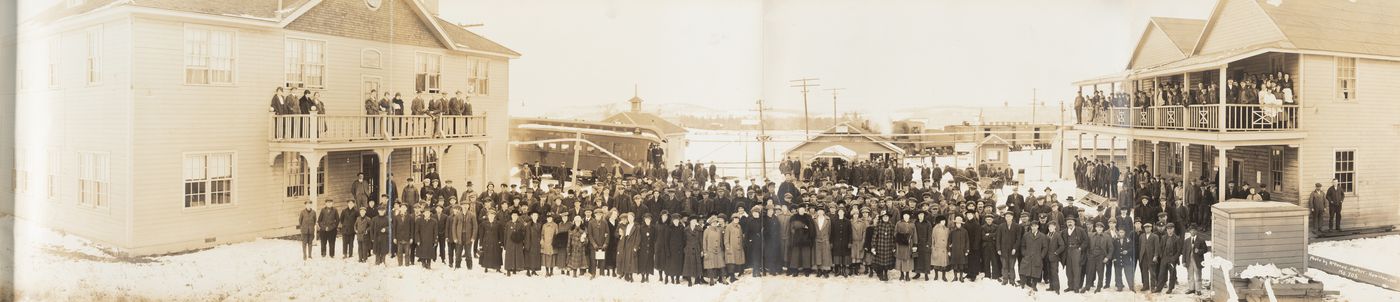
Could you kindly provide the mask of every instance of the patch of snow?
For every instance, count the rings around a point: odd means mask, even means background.
[[[1309,245],[1309,253],[1330,259],[1393,275],[1400,275],[1400,235],[1390,235],[1378,237],[1347,240],[1317,242]]]

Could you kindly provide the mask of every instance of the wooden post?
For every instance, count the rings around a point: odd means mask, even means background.
[[[572,170],[570,174],[570,180],[576,187],[578,184],[577,179],[578,175],[579,153],[579,148],[581,144],[582,139],[581,132],[576,132],[576,134],[573,149],[573,155]]]
[[[1151,170],[1155,177],[1161,177],[1161,174],[1159,170],[1159,159],[1160,157],[1158,153],[1159,150],[1158,145],[1159,141],[1151,141],[1152,149],[1150,153],[1152,156],[1152,165]]]
[[[1219,107],[1217,113],[1218,128],[1220,132],[1227,132],[1227,110],[1226,106],[1229,87],[1227,85],[1227,81],[1228,63],[1220,66],[1218,74],[1218,88],[1219,96],[1218,103]]]
[[[325,153],[318,151],[314,151],[310,152],[301,152],[300,154],[306,161],[306,166],[309,182],[307,185],[308,197],[313,202],[313,207],[319,210],[321,207],[317,188],[320,181],[317,175],[317,170],[319,169],[321,157],[324,157]]]
[[[1228,168],[1228,162],[1226,155],[1228,149],[1223,146],[1214,146],[1217,150],[1217,185],[1218,189],[1217,196],[1217,202],[1222,202],[1226,201],[1226,172]]]

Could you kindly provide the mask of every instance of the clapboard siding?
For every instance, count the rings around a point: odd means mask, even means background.
[[[1296,152],[1285,146],[1249,146],[1245,147],[1237,147],[1227,151],[1227,158],[1231,160],[1237,160],[1241,162],[1241,180],[1234,180],[1238,186],[1242,182],[1250,187],[1257,188],[1260,183],[1266,184],[1265,188],[1269,191],[1272,200],[1297,204],[1298,198],[1298,187],[1296,182],[1288,182],[1287,179],[1297,179],[1297,163],[1296,156],[1291,156]],[[1274,149],[1282,150],[1284,158],[1284,183],[1281,191],[1276,191],[1268,184],[1272,183],[1272,168],[1271,157]]]
[[[1179,47],[1176,46],[1164,32],[1154,24],[1149,24],[1144,33],[1139,46],[1137,52],[1131,60],[1131,69],[1149,67],[1185,58]]]
[[[442,54],[442,88],[446,91],[465,90],[468,55],[440,48],[388,44],[330,35],[279,29],[237,28],[236,84],[227,86],[185,85],[182,60],[183,48],[183,37],[184,22],[141,17],[135,20],[133,61],[143,68],[134,77],[131,89],[135,97],[135,164],[140,167],[134,189],[141,202],[135,206],[133,250],[137,253],[155,253],[195,248],[261,237],[292,234],[297,212],[302,208],[301,199],[285,199],[285,177],[282,160],[271,151],[267,139],[268,103],[274,88],[283,84],[283,46],[287,37],[326,41],[326,83],[319,91],[329,114],[363,114],[362,80],[365,75],[383,77],[384,91],[403,92],[407,101],[413,97],[415,53],[424,52]],[[181,179],[182,155],[191,152],[236,152],[235,202],[231,205],[194,209],[183,208]],[[491,95],[471,98],[476,113],[488,115],[488,161],[506,161],[508,68],[506,58],[480,57],[490,60]],[[327,155],[326,198],[341,200],[348,198],[348,186],[360,168],[357,152],[333,152]],[[408,175],[409,149],[394,151],[390,162],[395,181],[401,186]],[[383,54],[383,68],[361,68],[361,52],[367,48],[374,48]],[[492,165],[491,177],[502,181],[506,178],[505,165]]]
[[[1400,113],[1400,62],[1359,59],[1357,63],[1357,101],[1343,101],[1335,98],[1336,69],[1335,58],[1331,56],[1303,55],[1301,59],[1300,102],[1305,106],[1300,112],[1300,121],[1308,135],[1299,148],[1302,175],[1297,180],[1299,187],[1308,188],[1297,193],[1299,200],[1305,200],[1315,182],[1327,185],[1334,175],[1334,151],[1341,149],[1356,150],[1356,193],[1349,195],[1343,204],[1343,228],[1395,225],[1400,218],[1400,176],[1394,173],[1400,164],[1400,126],[1396,118]]]
[[[1204,39],[1195,54],[1206,54],[1277,41],[1285,39],[1281,32],[1254,0],[1221,0],[1218,15],[1214,16],[1210,24],[1208,24],[1203,35]]]
[[[1279,202],[1259,203],[1238,200],[1232,202],[1222,203],[1212,208],[1212,220],[1215,227],[1212,232],[1214,244],[1212,248],[1219,256],[1234,263],[1233,275],[1249,265],[1257,263],[1273,263],[1281,267],[1305,268],[1306,264],[1307,233],[1305,222],[1308,214],[1304,208]],[[1257,205],[1267,206],[1267,209],[1252,207]],[[1247,203],[1250,207],[1239,207]]]
[[[26,151],[35,169],[30,170],[29,200],[16,204],[16,213],[39,221],[56,230],[79,235],[119,249],[130,244],[128,233],[128,213],[131,207],[132,161],[130,145],[131,99],[126,87],[130,82],[130,23],[126,17],[111,17],[52,29],[52,35],[30,38],[38,46],[19,61],[47,62],[49,56],[58,55],[58,85],[49,86],[47,73],[36,67],[23,92],[17,94],[17,116],[28,116],[34,120],[21,124],[36,126],[47,131],[17,131],[16,140],[29,147]],[[97,207],[80,204],[79,179],[82,175],[80,152],[94,152],[108,155],[109,188],[107,204]],[[100,28],[99,83],[87,83],[86,57],[88,53],[86,32]],[[47,198],[48,174],[48,158],[51,154],[59,156],[59,197]],[[50,38],[59,40],[60,48],[50,54],[47,44]]]

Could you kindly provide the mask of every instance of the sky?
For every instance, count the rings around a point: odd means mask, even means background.
[[[635,85],[648,106],[687,103],[729,110],[752,110],[757,99],[764,99],[770,106],[793,110],[802,109],[802,94],[789,80],[819,77],[808,96],[813,112],[830,113],[832,94],[826,88],[844,88],[838,95],[837,110],[884,114],[904,108],[934,106],[998,106],[1004,103],[1030,105],[1034,88],[1038,101],[1053,104],[1073,97],[1071,82],[1121,71],[1150,16],[1208,19],[1215,0],[921,0],[488,0],[442,0],[441,9],[444,18],[483,25],[472,29],[523,54],[511,64],[512,113],[546,112],[538,105],[587,105],[623,102],[631,97]]]
[[[508,81],[512,115],[534,116],[563,107],[585,107],[611,104],[623,109],[636,90],[648,110],[665,109],[667,104],[690,104],[728,111],[752,110],[759,98],[778,110],[802,110],[802,94],[789,80],[818,77],[808,96],[813,113],[831,114],[832,88],[840,88],[836,110],[878,116],[916,107],[1030,105],[1032,96],[1050,106],[1073,97],[1071,82],[1121,71],[1150,16],[1208,19],[1214,0],[439,0],[442,17],[462,24],[482,24],[471,29],[524,55],[511,62]],[[23,0],[20,14],[24,15],[62,0]]]

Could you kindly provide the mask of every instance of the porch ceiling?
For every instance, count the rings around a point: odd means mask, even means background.
[[[1159,141],[1225,147],[1279,145],[1298,145],[1302,139],[1307,138],[1307,133],[1302,131],[1284,131],[1220,132],[1172,130],[1142,129],[1088,125],[1074,125],[1073,130],[1085,133],[1126,137],[1140,140]]]

